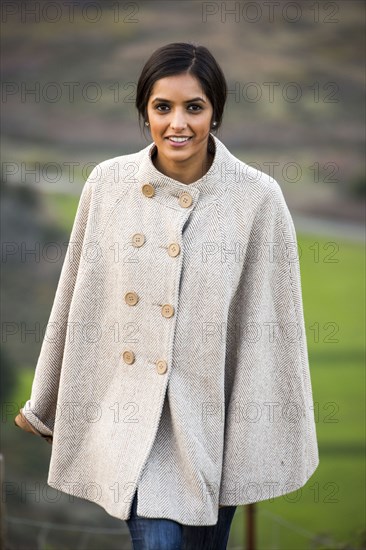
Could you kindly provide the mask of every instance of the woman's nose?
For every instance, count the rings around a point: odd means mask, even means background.
[[[181,129],[186,127],[187,125],[187,123],[184,115],[180,113],[174,113],[172,116],[170,124],[171,127],[177,129]]]

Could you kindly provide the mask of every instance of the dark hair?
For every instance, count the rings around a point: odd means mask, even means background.
[[[227,84],[222,70],[213,56],[206,47],[195,43],[176,42],[170,43],[155,50],[145,64],[143,68],[137,84],[136,99],[135,105],[138,111],[140,128],[142,123],[143,131],[146,127],[144,123],[147,119],[147,105],[154,83],[161,78],[185,73],[190,74],[198,79],[206,95],[209,99],[213,107],[213,120],[218,122],[212,131],[218,130],[221,125],[224,108],[227,97]]]

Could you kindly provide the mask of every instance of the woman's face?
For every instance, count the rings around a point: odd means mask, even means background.
[[[156,81],[153,87],[148,101],[147,110],[148,119],[150,126],[151,136],[157,147],[160,155],[170,161],[179,161],[188,160],[193,157],[205,156],[207,151],[207,144],[212,122],[213,110],[212,104],[204,93],[198,79],[187,74],[181,74],[162,78]],[[188,141],[181,144],[176,144],[168,138],[171,136],[188,137]]]

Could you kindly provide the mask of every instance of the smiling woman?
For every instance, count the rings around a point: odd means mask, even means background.
[[[203,46],[177,42],[157,49],[145,64],[138,81],[136,103],[140,119],[150,128],[153,143],[134,153],[108,159],[94,167],[83,188],[57,290],[35,372],[31,395],[15,421],[20,428],[53,444],[47,485],[69,494],[98,503],[111,515],[127,522],[135,550],[158,549],[225,550],[236,507],[284,495],[304,486],[319,463],[308,359],[295,228],[279,184],[267,174],[257,170],[234,156],[212,132],[220,127],[227,93],[225,78],[213,55]]]
[[[187,183],[191,183],[204,175],[212,164],[213,156],[208,150],[208,139],[212,124],[213,107],[209,99],[205,94],[198,79],[192,75],[184,73],[179,75],[161,78],[154,84],[147,108],[148,121],[152,137],[157,147],[156,154],[153,160],[154,164],[159,171],[172,178]],[[158,98],[160,94],[164,94],[165,99]],[[199,93],[202,97],[194,97]]]
[[[212,164],[214,155],[210,150],[208,142],[210,132],[220,127],[227,94],[227,85],[223,72],[210,52],[203,46],[195,47],[185,43],[173,43],[156,50],[146,63],[142,71],[137,87],[136,104],[140,117],[149,128],[156,147],[152,159],[155,166],[160,172],[183,183],[189,184],[201,178],[208,170]]]

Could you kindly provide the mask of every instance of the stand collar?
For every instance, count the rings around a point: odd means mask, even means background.
[[[157,147],[154,141],[137,154],[142,156],[139,163],[138,178],[138,182],[141,188],[144,184],[148,183],[154,187],[155,193],[152,199],[160,202],[167,206],[181,210],[181,206],[178,204],[177,200],[182,192],[187,192],[191,195],[193,200],[189,209],[195,208],[199,209],[209,204],[221,196],[226,188],[227,182],[227,177],[225,177],[225,171],[235,169],[235,159],[222,142],[210,132],[208,142],[208,150],[214,153],[213,161],[207,172],[199,179],[189,184],[184,183],[167,176],[159,171],[153,163],[152,156]]]

